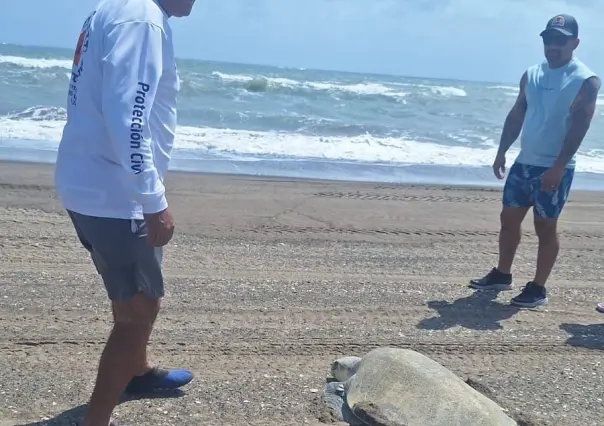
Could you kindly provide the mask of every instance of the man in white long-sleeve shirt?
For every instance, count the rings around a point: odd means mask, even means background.
[[[189,16],[195,0],[102,0],[85,20],[76,47],[68,94],[67,119],[57,157],[55,179],[57,192],[72,221],[79,240],[90,253],[95,266],[103,281],[113,309],[114,325],[101,358],[95,386],[84,420],[84,426],[108,425],[113,411],[124,391],[133,394],[180,387],[190,382],[194,376],[188,370],[166,370],[151,366],[146,355],[147,344],[164,292],[161,263],[162,247],[170,241],[175,226],[168,206],[163,181],[169,163],[176,126],[176,100],[179,84],[168,17]]]

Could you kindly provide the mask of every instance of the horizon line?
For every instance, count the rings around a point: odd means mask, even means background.
[[[302,67],[264,63],[249,63],[221,60],[205,59],[190,57],[175,57],[180,61],[194,61],[221,64],[238,65],[249,65],[270,68],[277,68],[300,71],[336,72],[348,74],[360,74],[369,76],[390,77],[400,78],[440,80],[461,83],[478,83],[508,85],[514,85],[514,82],[485,80],[474,80],[446,77],[435,77],[419,76],[387,73],[354,71],[346,69],[329,69]],[[28,48],[55,49],[69,51],[73,51],[74,48],[59,46],[24,44],[0,41],[0,46],[10,45],[11,46]]]

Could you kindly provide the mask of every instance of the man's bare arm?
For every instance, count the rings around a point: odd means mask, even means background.
[[[505,120],[500,141],[498,152],[500,154],[505,154],[518,137],[522,129],[527,109],[527,102],[525,89],[526,85],[527,76],[526,71],[521,78],[519,86],[519,93],[515,102]]]
[[[600,86],[600,81],[598,77],[592,77],[585,80],[571,108],[570,116],[571,122],[562,149],[553,167],[564,168],[575,154],[579,148],[590,126],[596,107],[596,103]]]

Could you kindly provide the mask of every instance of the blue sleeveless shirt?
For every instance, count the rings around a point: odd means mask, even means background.
[[[570,109],[584,81],[596,74],[578,59],[574,58],[562,68],[550,69],[547,61],[528,67],[525,91],[528,105],[521,136],[521,150],[515,161],[522,164],[549,168],[554,164],[561,150],[570,124]],[[574,168],[576,161],[574,155],[567,165],[567,168]]]

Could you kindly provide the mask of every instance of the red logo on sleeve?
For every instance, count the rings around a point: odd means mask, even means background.
[[[76,48],[74,53],[73,64],[74,66],[79,64],[81,58],[83,45],[86,35],[86,31],[82,31],[79,36]]]

